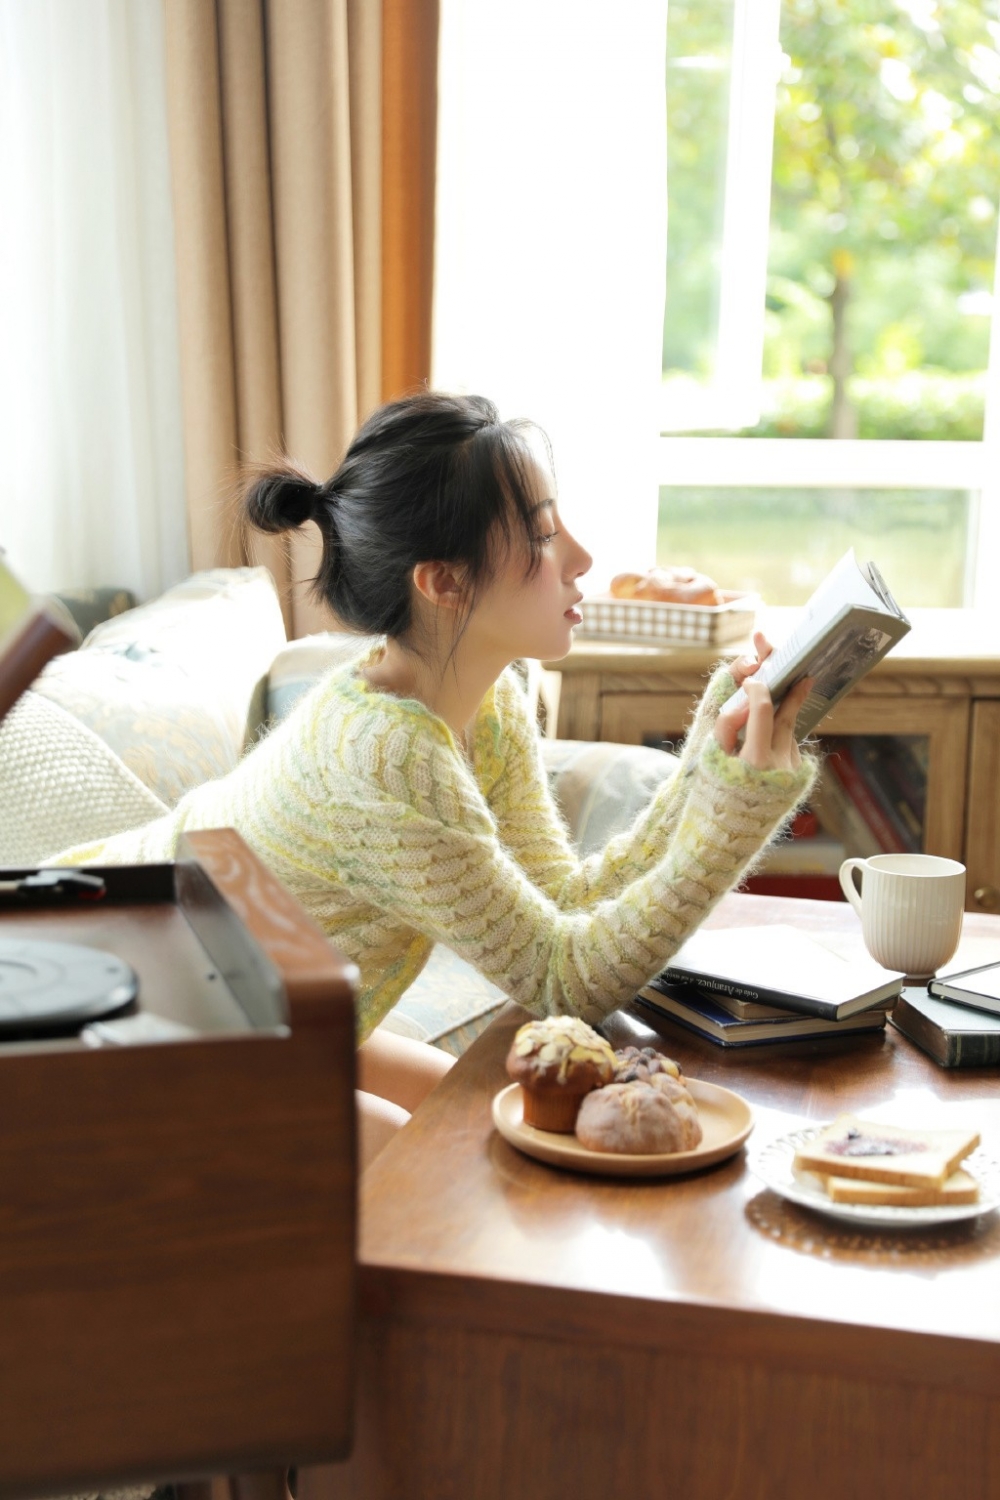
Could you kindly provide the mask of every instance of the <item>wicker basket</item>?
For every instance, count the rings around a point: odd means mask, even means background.
[[[721,604],[710,606],[621,599],[608,595],[585,598],[580,606],[584,622],[577,628],[576,637],[680,646],[717,647],[742,639],[752,631],[759,598],[756,594],[720,591]]]

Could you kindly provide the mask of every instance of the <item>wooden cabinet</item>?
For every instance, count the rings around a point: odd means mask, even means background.
[[[963,611],[913,611],[913,632],[839,704],[818,729],[819,735],[916,736],[927,741],[928,762],[923,844],[925,851],[963,860],[968,868],[969,909],[1000,911],[1000,620]],[[548,664],[562,672],[558,733],[561,737],[637,743],[680,740],[715,662],[750,649],[748,642],[725,648],[725,652],[580,641],[563,662]],[[783,638],[796,611],[774,610],[766,613],[762,626],[773,641]]]

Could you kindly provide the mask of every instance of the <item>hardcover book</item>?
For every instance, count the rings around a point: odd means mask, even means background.
[[[965,1006],[1000,1015],[1000,961],[945,975],[929,981],[928,990],[931,996]]]
[[[770,1015],[754,1018],[742,1018],[731,1014],[714,998],[686,986],[674,986],[660,979],[642,989],[638,997],[641,1003],[724,1048],[843,1036],[858,1033],[873,1033],[884,1029],[886,1013],[882,1006],[859,1012],[838,1021],[773,1009]]]
[[[698,930],[680,949],[651,987],[685,985],[704,994],[718,995],[836,1021],[884,1003],[900,992],[903,975],[886,970],[866,956],[845,959],[791,925],[778,924],[764,927]]]
[[[792,633],[774,649],[755,677],[767,684],[776,705],[796,682],[807,676],[814,679],[812,690],[799,712],[795,733],[800,740],[810,733],[835,705],[911,628],[873,562],[859,563],[852,548],[848,551],[806,603]],[[726,706],[744,701],[744,691],[741,687]]]
[[[1000,1062],[1000,1016],[937,998],[923,988],[906,987],[897,1001],[891,1016],[892,1024],[941,1066],[947,1068],[994,1065]]]

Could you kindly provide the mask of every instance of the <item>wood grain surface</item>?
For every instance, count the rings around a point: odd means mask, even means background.
[[[92,907],[2,908],[0,934],[86,943],[115,951],[137,968],[141,1008],[193,1028],[190,1041],[90,1048],[73,1039],[26,1042],[0,1048],[0,1371],[0,1495],[90,1490],[121,1482],[233,1471],[344,1454],[351,1434],[355,1297],[354,1024],[352,972],[234,835],[201,834],[193,842],[204,873],[177,867],[187,897],[174,891],[172,866],[135,872],[136,900],[128,900],[129,870],[108,871],[109,897]],[[277,991],[262,981],[273,966]]]
[[[362,1315],[357,1449],[350,1464],[323,1471],[323,1493],[377,1500],[429,1497],[606,1497],[610,1494],[759,1497],[994,1496],[1000,1491],[1000,1229],[995,1214],[937,1231],[871,1232],[830,1221],[786,1203],[751,1176],[743,1154],[706,1172],[659,1182],[585,1178],[526,1159],[492,1131],[489,1101],[505,1081],[504,1054],[524,1013],[510,1005],[453,1070],[366,1176],[362,1190]],[[885,1108],[901,1120],[971,1118],[1000,1155],[1000,1069],[944,1073],[898,1033],[726,1053],[664,1021],[652,1032],[649,1013],[634,1008],[608,1025],[614,1043],[655,1041],[692,1075],[739,1091],[756,1112],[754,1143],[845,1111]],[[733,895],[709,918],[711,926],[795,922],[847,954],[861,944],[853,913],[845,906]],[[1000,918],[967,917],[962,954],[971,962],[1000,953]]]

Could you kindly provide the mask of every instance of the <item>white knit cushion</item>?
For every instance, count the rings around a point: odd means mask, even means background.
[[[264,680],[272,659],[285,643],[285,631],[273,580],[265,568],[216,569],[194,575],[154,601],[109,620],[92,631],[80,650],[50,661],[34,684],[36,691],[63,707],[98,734],[154,794],[172,807],[189,789],[229,772],[245,749],[248,720],[260,718],[254,700],[263,697]]]
[[[0,724],[0,866],[31,866],[69,846],[101,838],[159,817],[167,810],[166,805],[144,786],[103,740],[63,708],[31,690],[24,695]]]

